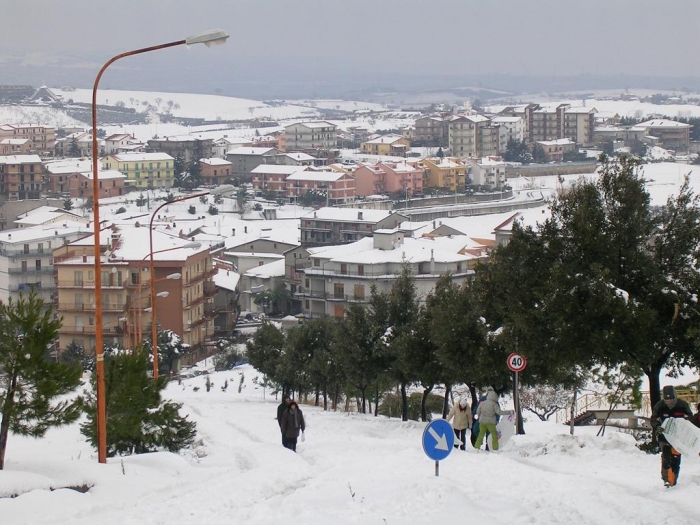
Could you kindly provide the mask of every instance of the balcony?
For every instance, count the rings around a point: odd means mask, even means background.
[[[62,325],[59,331],[60,334],[96,334],[95,326],[86,326],[66,325]],[[108,334],[118,334],[122,331],[118,327],[114,326],[115,327],[103,327],[103,333]]]
[[[43,256],[49,257],[52,255],[51,251],[45,250],[33,249],[35,250],[0,250],[0,255],[10,258],[19,258],[26,257]]]
[[[37,268],[38,267],[16,268],[8,268],[8,274],[49,274],[54,272],[54,268],[51,266],[44,266]]]
[[[209,302],[204,304],[204,312],[205,316],[210,316],[218,312],[219,308],[213,303]]]
[[[212,281],[205,281],[203,284],[203,292],[206,297],[211,297],[215,295],[216,293],[216,287],[214,282]]]
[[[59,312],[94,312],[96,308],[94,304],[84,303],[59,303],[58,308]],[[128,308],[122,303],[102,303],[102,312],[125,312]]]

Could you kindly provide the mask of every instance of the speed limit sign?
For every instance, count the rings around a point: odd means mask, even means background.
[[[513,353],[508,356],[507,360],[507,364],[510,370],[514,372],[521,372],[526,368],[527,362],[525,357],[517,353]]]

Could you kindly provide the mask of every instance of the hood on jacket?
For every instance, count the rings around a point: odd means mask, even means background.
[[[497,402],[498,398],[498,396],[496,392],[492,389],[491,390],[487,390],[487,394],[486,396],[487,400]]]

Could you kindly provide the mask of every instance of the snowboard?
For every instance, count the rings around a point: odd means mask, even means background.
[[[696,427],[691,421],[681,418],[668,418],[662,423],[663,435],[669,443],[679,452],[683,455],[696,456],[700,455],[700,428]]]
[[[501,416],[501,417],[496,427],[498,433],[499,445],[499,449],[505,445],[515,433],[515,415],[513,414]],[[490,434],[487,438],[487,443],[490,450],[493,450],[492,445],[492,438]]]

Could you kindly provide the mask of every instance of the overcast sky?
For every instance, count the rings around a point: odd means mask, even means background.
[[[64,83],[86,86],[104,61],[116,53],[179,39],[206,29],[223,28],[232,34],[227,45],[209,49],[200,46],[187,50],[174,49],[128,59],[110,69],[104,80],[120,87],[164,83],[169,75],[184,77],[210,75],[223,87],[261,80],[322,82],[324,76],[339,74],[362,78],[434,74],[448,76],[497,74],[551,76],[580,75],[636,75],[662,77],[695,77],[700,65],[700,0],[207,0],[123,0],[108,2],[101,0],[32,0],[30,10],[24,2],[2,2],[0,41],[0,84],[23,82],[40,74],[47,84]]]

